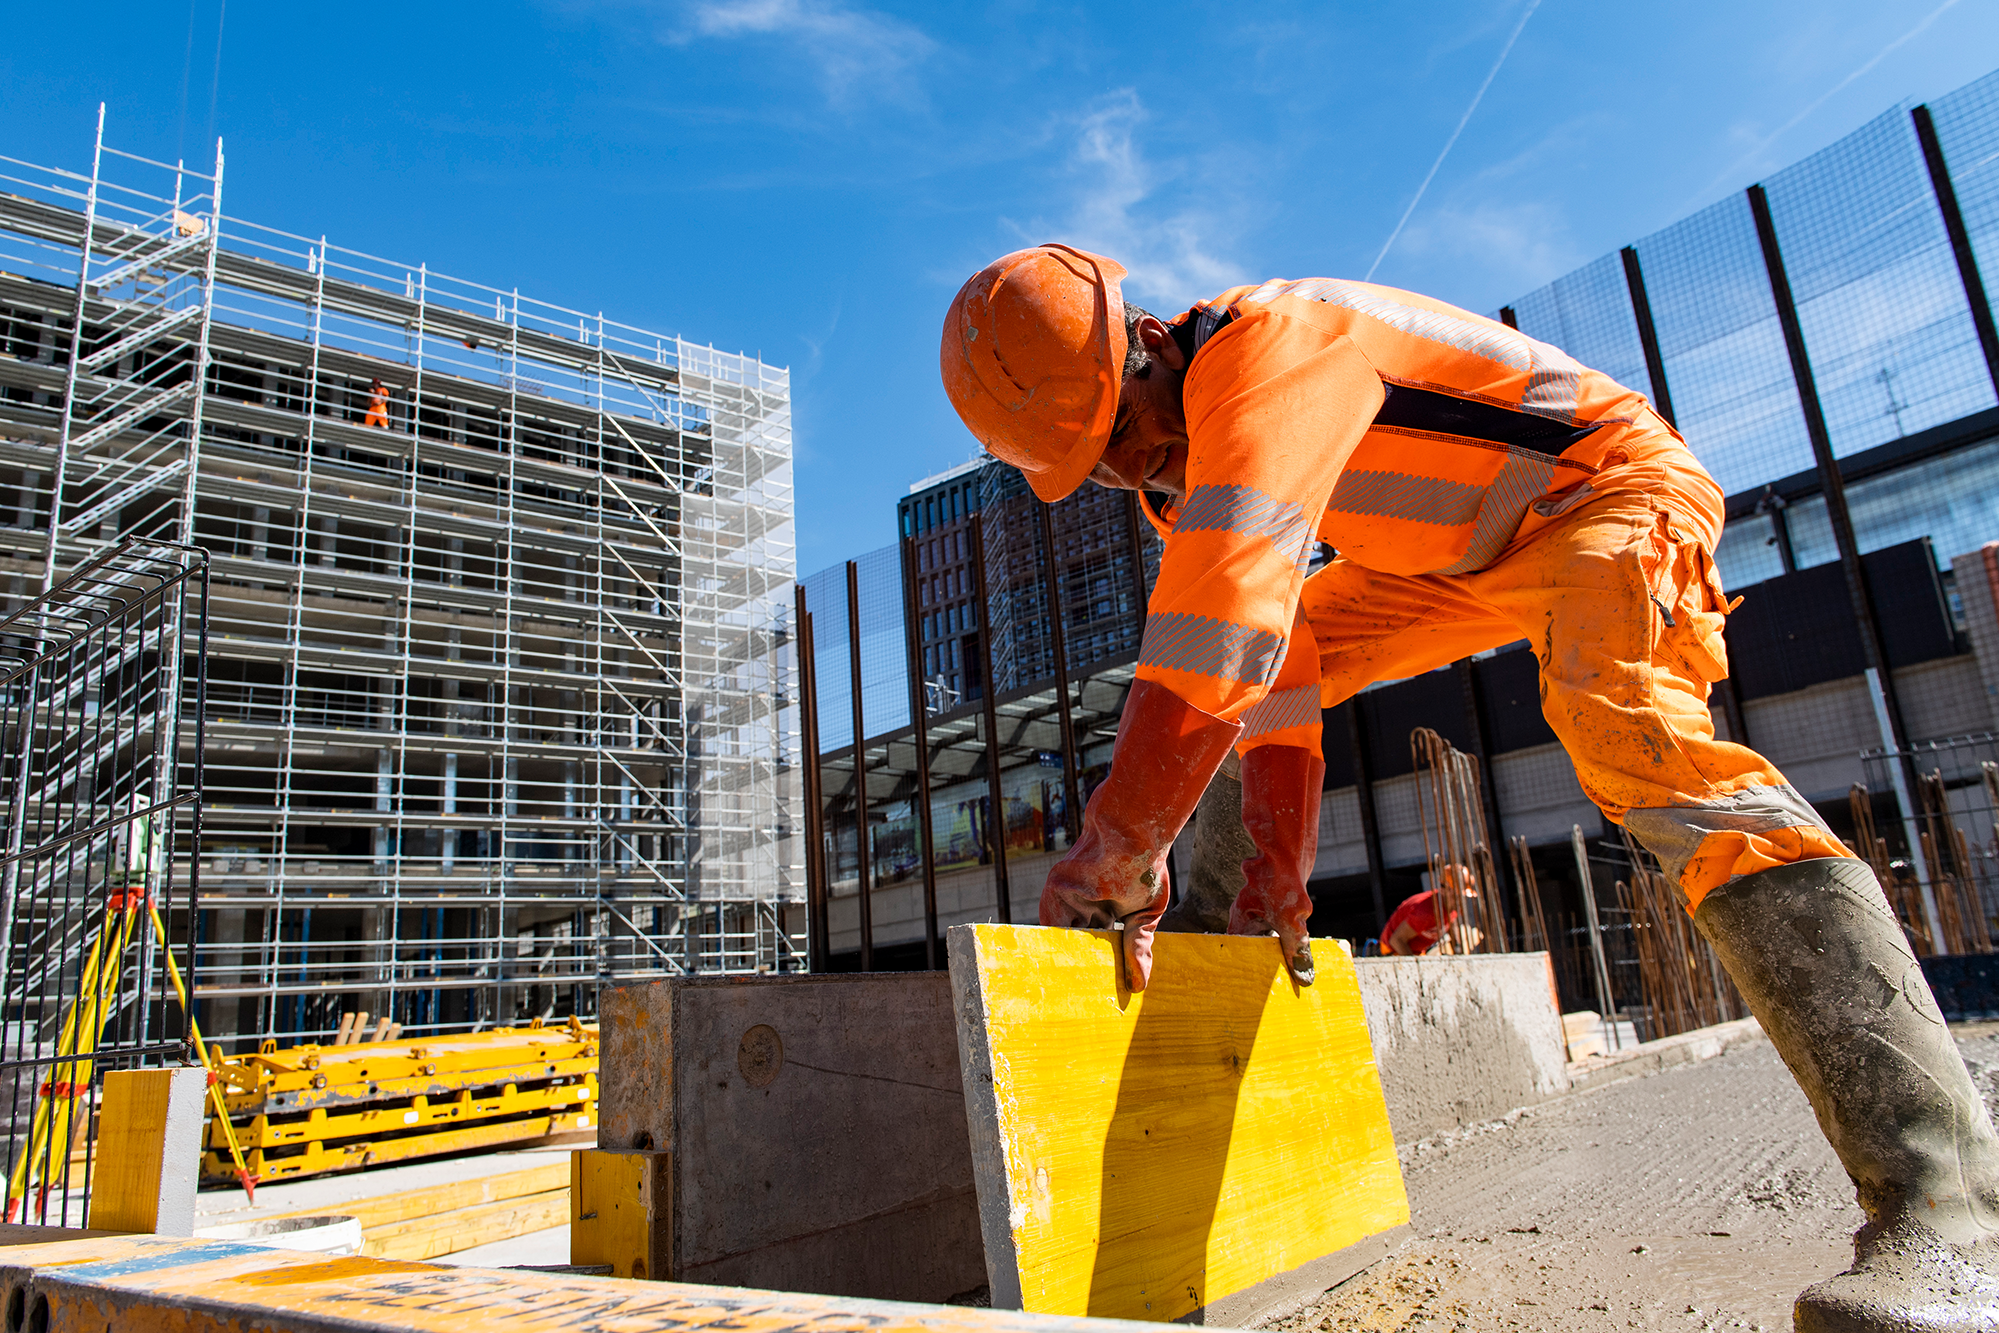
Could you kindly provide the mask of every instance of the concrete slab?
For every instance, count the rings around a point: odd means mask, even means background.
[[[973,1292],[985,1281],[948,977],[943,972],[787,977],[689,978],[614,989],[601,1000],[601,1148],[671,1154],[663,1278],[897,1300],[942,1301]]]
[[[1546,953],[1354,959],[1374,1054],[1397,1143],[1407,1143],[1462,1126],[1484,1122],[1568,1091],[1566,1050]]]

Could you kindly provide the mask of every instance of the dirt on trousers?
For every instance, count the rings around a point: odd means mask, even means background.
[[[1415,1238],[1397,1253],[1294,1315],[1268,1325],[1285,1331],[1498,1330],[1534,1333],[1580,1330],[1791,1330],[1791,1302],[1806,1285],[1849,1266],[1851,1234],[1862,1222],[1851,1187],[1774,1048],[1762,1041],[1708,1061],[1575,1094],[1402,1150]],[[1990,1107],[1999,1093],[1999,1028],[1959,1029],[1959,1044]]]

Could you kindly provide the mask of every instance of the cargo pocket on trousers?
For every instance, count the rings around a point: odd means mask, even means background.
[[[1712,685],[1728,678],[1729,668],[1725,635],[1726,616],[1741,600],[1727,601],[1711,555],[1701,543],[1685,536],[1663,514],[1660,519],[1663,557],[1653,599],[1661,617],[1660,646],[1694,678]]]

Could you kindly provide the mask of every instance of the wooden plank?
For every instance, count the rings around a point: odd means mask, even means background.
[[[349,1203],[295,1210],[274,1216],[317,1216],[332,1212],[357,1218],[365,1231],[466,1208],[567,1188],[571,1180],[569,1161],[560,1158],[528,1169],[467,1180],[440,1186],[370,1197]]]
[[[1051,1314],[1240,1323],[1316,1294],[1382,1253],[1408,1222],[1407,1203],[1351,957],[1337,940],[1314,941],[1317,985],[1299,989],[1289,979],[1274,939],[1175,934],[1158,937],[1151,986],[1136,996],[1123,986],[1115,932],[968,924],[947,934],[982,1226],[994,1306]]]
[[[611,1276],[629,1278],[663,1278],[669,1266],[671,1155],[664,1153],[614,1153],[588,1148],[572,1153],[570,1264],[581,1267],[609,1265]]]
[[[570,1190],[566,1185],[560,1189],[458,1209],[366,1230],[361,1253],[378,1258],[422,1260],[561,1226],[570,1220]]]
[[[200,1140],[207,1071],[198,1067],[106,1071],[104,1078],[95,1169],[91,1182],[88,1224],[93,1229],[191,1236],[201,1157]]]

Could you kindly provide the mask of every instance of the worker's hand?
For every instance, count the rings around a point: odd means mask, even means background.
[[[1299,985],[1311,985],[1316,977],[1307,924],[1312,908],[1307,882],[1315,859],[1324,762],[1301,746],[1265,745],[1251,749],[1242,760],[1243,818],[1259,852],[1244,863],[1245,884],[1232,906],[1229,932],[1241,935],[1276,935],[1286,966]]]
[[[1089,799],[1078,844],[1049,871],[1039,908],[1042,925],[1105,928],[1123,925],[1120,947],[1125,980],[1132,991],[1143,991],[1149,980],[1154,927],[1168,904],[1167,854],[1210,779],[1240,732],[1240,724],[1215,718],[1185,703],[1164,686],[1142,679],[1134,682],[1124,705],[1110,774]]]
[[[1120,944],[1126,981],[1131,990],[1142,991],[1148,982],[1154,930],[1170,899],[1166,849],[1136,845],[1086,817],[1084,832],[1075,847],[1050,869],[1041,900],[1040,918],[1043,925],[1089,928],[1123,927]]]

